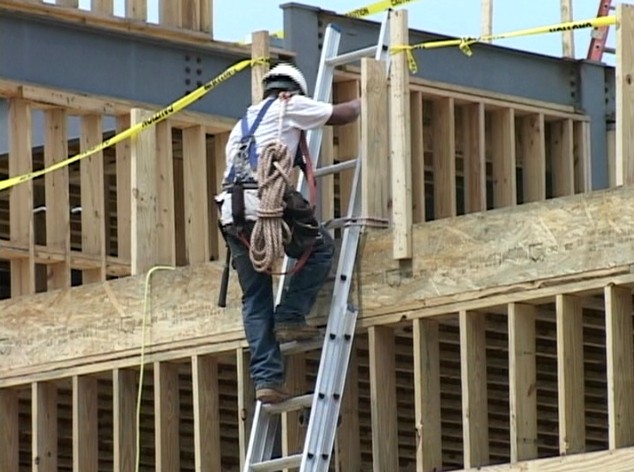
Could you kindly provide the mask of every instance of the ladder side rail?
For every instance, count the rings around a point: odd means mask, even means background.
[[[587,59],[590,60],[601,61],[604,53],[606,50],[606,44],[609,32],[609,26],[605,26],[603,27],[593,28],[591,32],[591,39],[588,50]],[[612,0],[601,0],[598,8],[597,17],[609,16],[612,7]]]
[[[345,228],[343,236],[326,334],[324,349],[321,356],[313,401],[306,437],[301,472],[327,470],[329,461],[325,464],[326,468],[321,468],[324,462],[322,454],[330,455],[334,444],[335,426],[324,424],[334,418],[335,424],[338,417],[346,375],[337,375],[347,371],[356,322],[356,311],[352,312],[347,309],[348,300],[361,230],[360,225],[352,225]],[[348,212],[348,218],[352,219],[361,212],[360,186],[361,172],[361,159],[358,159],[354,175]],[[331,403],[332,412],[324,411],[327,402],[334,393],[340,396]],[[334,361],[339,361],[341,365],[331,366]],[[326,398],[320,398],[320,393],[326,395]],[[345,325],[352,320],[352,326]],[[341,336],[350,336],[347,340]],[[312,453],[312,460],[308,455]]]

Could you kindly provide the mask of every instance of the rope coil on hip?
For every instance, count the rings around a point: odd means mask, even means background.
[[[287,147],[281,140],[281,129],[286,100],[282,100],[282,105],[279,118],[278,139],[265,147],[259,159],[257,172],[258,190],[260,205],[257,213],[258,217],[252,232],[249,251],[250,259],[256,271],[261,272],[271,272],[276,260],[284,256],[284,243],[291,239],[291,230],[283,219],[284,205],[283,201],[286,190],[292,186],[291,175],[294,159]]]

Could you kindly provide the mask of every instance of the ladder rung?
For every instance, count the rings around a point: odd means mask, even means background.
[[[297,453],[296,455],[288,456],[267,461],[256,464],[251,464],[251,471],[256,472],[268,472],[279,471],[286,468],[298,467],[301,465],[302,455]]]
[[[326,64],[333,66],[343,65],[351,63],[355,61],[364,57],[371,57],[376,53],[377,45],[357,50],[342,54],[326,60]]]
[[[275,404],[263,404],[262,408],[266,412],[270,414],[277,414],[287,412],[296,411],[301,409],[310,407],[312,404],[313,394],[307,394],[301,396],[295,397],[283,402]]]
[[[604,52],[610,54],[615,54],[617,49],[609,47],[605,47],[604,50]]]
[[[315,177],[320,177],[336,173],[345,170],[354,168],[358,159],[350,159],[352,160],[347,160],[339,163],[326,166],[315,169],[314,173]]]

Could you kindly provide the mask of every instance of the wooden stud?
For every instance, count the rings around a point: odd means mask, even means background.
[[[394,340],[394,333],[391,328],[383,326],[374,326],[369,328],[369,357],[372,435],[373,472],[396,471],[399,467],[396,392],[396,374]]]
[[[12,259],[10,263],[11,281],[11,296],[29,295],[35,293],[34,236],[33,205],[33,181],[29,180],[12,188],[9,195],[9,204],[10,212],[9,216],[10,238],[12,244],[18,244],[28,248],[28,256],[18,259]],[[32,171],[31,111],[30,106],[26,101],[12,98],[9,102],[9,176],[12,177],[24,174]]]
[[[0,470],[8,472],[19,472],[20,468],[19,463],[19,452],[20,446],[19,437],[20,433],[19,426],[19,411],[18,392],[13,389],[4,388],[0,390]]]
[[[146,21],[147,17],[147,0],[125,0],[125,14],[126,18],[137,20]]]
[[[559,439],[560,447],[560,454],[565,455],[585,451],[585,409],[583,323],[583,312],[580,298],[570,295],[557,295],[556,300],[558,385]]]
[[[493,14],[493,0],[481,0],[481,36],[492,36]],[[491,42],[489,39],[487,42]]]
[[[535,322],[537,309],[532,305],[516,303],[510,303],[508,311],[509,352],[509,394],[510,416],[511,463],[537,458],[537,411],[536,348]]]
[[[416,445],[416,472],[433,472],[442,469],[441,413],[439,336],[438,321],[431,319],[418,319],[413,321],[414,377]]]
[[[425,221],[426,215],[425,178],[425,166],[424,127],[424,118],[423,109],[424,105],[422,93],[415,91],[410,91],[411,152],[412,160],[412,197],[413,203],[412,212],[413,223],[421,223]]]
[[[466,213],[486,211],[486,164],[485,131],[485,110],[483,102],[463,106],[463,137],[464,181],[465,209]]]
[[[158,246],[157,235],[157,182],[158,166],[157,161],[161,156],[157,156],[156,127],[149,127],[131,138],[131,181],[132,189],[131,212],[131,269],[132,275],[144,273],[151,269],[157,261]],[[131,124],[135,125],[142,122],[153,115],[150,111],[139,109],[131,109]]]
[[[179,390],[178,365],[166,362],[154,362],[154,397],[155,419],[155,438],[156,468],[157,472],[171,472],[180,470],[180,446],[179,421],[180,417],[179,406]]]
[[[57,400],[57,387],[51,383],[36,382],[32,384],[32,446],[33,470],[39,472],[56,472],[58,469],[58,436],[57,413],[58,409]]]
[[[114,0],[91,0],[91,8],[92,12],[101,13],[109,15],[113,15],[114,9]]]
[[[387,80],[384,62],[364,57],[361,61],[361,149],[362,169],[367,170],[361,173],[361,186],[362,214],[370,217],[387,218],[389,213],[388,206],[389,201],[388,158],[389,153],[387,129],[384,122],[388,112],[387,99]]]
[[[200,9],[200,25],[199,29],[203,32],[209,33],[211,39],[213,36],[213,0],[201,0]]]
[[[71,284],[70,251],[70,212],[69,189],[69,173],[68,166],[45,175],[46,208],[46,246],[51,249],[61,251],[64,255],[63,261],[58,264],[47,265],[48,277],[48,289],[68,288]],[[68,157],[67,135],[67,119],[66,112],[62,109],[53,109],[44,111],[45,129],[44,162],[47,167]]]
[[[159,0],[159,24],[163,26],[170,27],[179,28],[183,27],[182,6],[183,0]]]
[[[131,261],[131,209],[132,195],[131,172],[131,157],[130,140],[127,139],[116,145],[116,178],[117,200],[117,254],[120,259]],[[130,127],[130,114],[118,116],[116,120],[117,123],[116,128],[118,133],[122,132]]]
[[[618,52],[616,60],[616,155],[615,178],[617,186],[634,184],[634,142],[631,138],[634,134],[634,80],[631,79],[634,75],[634,5],[623,3],[619,3],[616,10],[617,20],[617,44],[616,48]]]
[[[607,154],[608,180],[610,189],[616,187],[616,129],[612,127],[608,129],[606,134],[607,148],[606,152]]]
[[[56,0],[56,4],[62,6],[77,8],[79,7],[79,0]]]
[[[219,133],[214,136],[214,149],[212,171],[214,178],[214,185],[210,194],[215,195],[220,193],[222,189],[222,182],[226,165],[226,157],[225,150],[229,137],[229,133]],[[211,212],[211,227],[213,231],[216,231],[217,235],[215,239],[218,242],[211,249],[212,257],[216,260],[224,261],[226,256],[226,244],[222,235],[218,228],[219,216],[219,211],[214,207],[215,211]]]
[[[459,315],[460,334],[463,430],[464,444],[464,460],[465,468],[478,467],[487,465],[489,460],[488,408],[487,403],[487,373],[486,350],[486,317],[484,313],[461,311]]]
[[[97,379],[93,377],[83,376],[73,376],[73,472],[81,472],[98,470],[98,388]]]
[[[355,159],[359,156],[359,145],[361,133],[361,124],[360,119],[348,124],[339,126],[336,129],[338,144],[337,160],[340,162]],[[341,215],[347,215],[349,206],[350,194],[352,187],[353,172],[347,171],[339,174],[339,196],[340,206],[339,211]],[[338,102],[343,102],[359,98],[359,83],[355,80],[336,83],[334,91]]]
[[[566,58],[575,58],[574,37],[574,30],[570,29],[562,31],[562,55]],[[561,23],[573,21],[573,11],[572,0],[561,0]]]
[[[516,156],[514,110],[510,108],[506,108],[492,112],[491,128],[492,142],[493,186],[494,202],[494,207],[497,208],[516,205]]]
[[[175,198],[174,179],[174,170],[172,140],[172,128],[170,119],[156,124],[156,153],[154,157],[157,175],[154,191],[156,196],[156,242],[157,246],[156,263],[174,266],[176,262]]]
[[[252,104],[256,104],[262,101],[264,89],[262,81],[264,76],[268,71],[269,67],[268,63],[256,64],[252,66],[251,73]],[[270,39],[269,38],[269,32],[265,30],[252,32],[251,58],[254,59],[269,58],[270,53],[269,48]]]
[[[629,288],[610,285],[605,288],[606,320],[607,378],[608,401],[609,443],[610,450],[634,445],[634,383],[634,367],[632,331],[633,333],[632,314],[633,309],[632,300],[632,293]]]
[[[238,389],[238,420],[239,432],[238,432],[240,463],[240,469],[244,469],[244,463],[253,419],[255,398],[254,386],[249,371],[249,353],[240,347],[236,352],[237,385]]]
[[[113,369],[113,452],[114,470],[118,472],[132,472],[135,470],[136,450],[136,413],[137,391],[137,373],[131,370],[121,369]]]
[[[106,245],[105,222],[105,191],[103,153],[100,151],[80,161],[81,197],[81,203],[82,253],[100,258],[100,268],[83,270],[83,284],[104,281],[106,277]],[[83,115],[81,119],[81,132],[80,145],[82,152],[102,143],[102,123],[100,115]]]
[[[587,121],[574,121],[574,148],[573,152],[574,158],[574,193],[581,193],[590,192],[592,188],[591,169],[592,171],[591,158],[591,145],[590,138],[591,134],[590,123]]]
[[[455,179],[456,175],[455,160],[455,123],[454,102],[453,98],[442,98],[434,101],[432,122],[433,134],[433,160],[434,182],[434,218],[437,219],[456,216],[456,186]]]
[[[296,454],[301,452],[305,437],[305,430],[300,423],[300,415],[306,415],[308,411],[294,411],[282,413],[281,418],[281,435],[282,455],[285,456]],[[306,353],[299,353],[289,356],[286,360],[286,389],[291,392],[305,392],[309,388],[306,378],[307,367],[306,362]],[[285,472],[290,472],[295,469],[284,469]]]
[[[194,439],[195,471],[200,472],[221,470],[221,462],[220,413],[220,404],[218,370],[218,364],[217,359],[211,356],[192,356],[192,363],[193,406],[194,418]]]
[[[523,171],[523,199],[524,203],[536,201],[542,201],[546,199],[546,163],[545,140],[545,129],[544,116],[541,112],[537,114],[533,114],[520,118],[520,135]]]
[[[360,437],[359,408],[358,404],[359,398],[359,391],[358,358],[356,349],[353,347],[349,361],[349,366],[341,408],[340,412],[341,416],[341,423],[337,431],[336,446],[336,472],[361,472],[361,448]]]
[[[200,31],[201,17],[201,2],[205,4],[207,0],[181,0],[181,19],[183,28],[196,31]]]
[[[409,74],[406,55],[402,53],[393,56],[390,71],[390,105],[389,109],[390,133],[390,151],[393,231],[393,258],[398,259],[408,259],[412,257],[412,193],[410,125]],[[390,19],[390,45],[396,45],[409,44],[408,13],[405,9],[392,12]]]
[[[182,144],[183,148],[185,223],[186,242],[188,261],[191,265],[210,261],[208,207],[208,198],[206,162],[206,137],[204,128],[200,126],[194,126],[183,130]]]
[[[551,123],[551,156],[553,180],[553,193],[555,197],[567,196],[574,194],[574,184],[575,180],[574,163],[574,147],[573,124],[571,119],[564,120]]]

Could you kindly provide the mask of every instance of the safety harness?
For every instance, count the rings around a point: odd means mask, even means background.
[[[290,274],[300,269],[308,258],[315,242],[319,236],[319,225],[314,216],[314,207],[316,199],[316,184],[311,160],[308,150],[305,131],[301,131],[299,144],[296,155],[292,159],[288,154],[287,148],[281,141],[282,120],[289,94],[284,94],[279,97],[282,101],[277,142],[269,144],[262,152],[262,156],[257,156],[255,137],[255,132],[272,104],[278,98],[270,98],[264,103],[250,128],[246,114],[241,120],[242,135],[238,151],[226,180],[225,190],[231,191],[233,224],[237,237],[250,249],[250,257],[255,269],[261,272],[272,273],[273,261],[284,253],[298,260]],[[248,189],[258,189],[258,196],[261,200],[261,207],[258,211],[258,218],[249,236],[245,212],[244,191]],[[298,166],[304,174],[310,191],[311,202],[306,201],[301,194],[293,189],[288,175],[293,166]],[[271,198],[266,194],[271,192],[270,186],[276,187],[273,191],[276,202],[271,205],[265,205]],[[258,176],[257,181],[252,177],[255,171]],[[282,227],[274,226],[281,223]]]

